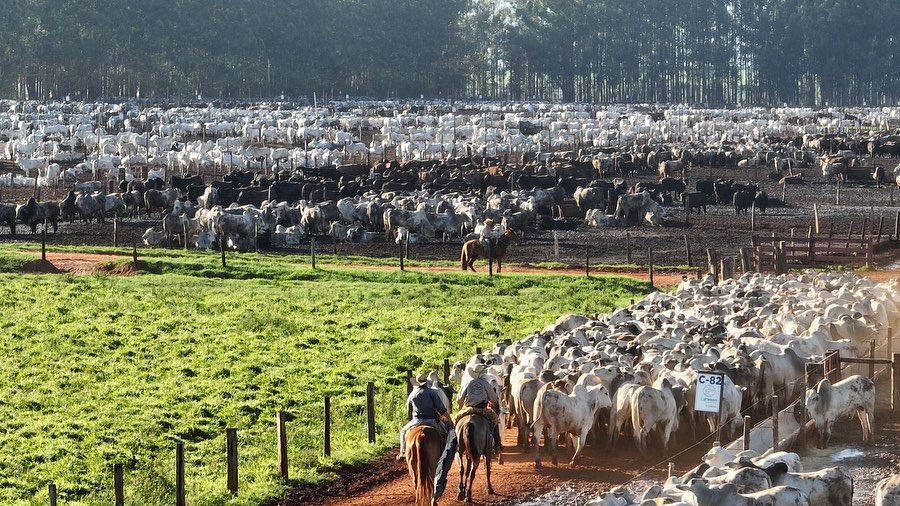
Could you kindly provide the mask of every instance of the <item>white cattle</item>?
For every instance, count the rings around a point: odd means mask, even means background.
[[[807,410],[818,431],[818,447],[823,449],[827,447],[835,420],[847,416],[857,415],[860,421],[862,432],[862,439],[864,443],[873,443],[873,437],[875,394],[875,384],[869,379],[860,375],[854,375],[832,385],[828,379],[821,380],[814,389],[808,390],[806,394],[806,404]]]
[[[875,506],[900,506],[900,475],[894,475],[883,479],[878,482],[875,488]]]
[[[164,242],[166,238],[166,234],[161,227],[151,227],[146,230],[142,236],[142,243],[146,246],[155,247],[160,245]]]
[[[683,500],[695,506],[807,506],[811,504],[807,495],[800,491],[789,487],[776,487],[752,494],[738,494],[736,485],[728,484],[716,488],[712,488],[698,479],[691,484],[690,491],[683,496]]]
[[[803,492],[808,496],[810,503],[819,506],[845,506],[851,504],[853,496],[853,478],[846,470],[840,467],[833,467],[811,472],[801,473],[795,473],[787,471],[787,465],[783,463],[777,463],[765,469],[774,486],[785,486],[794,488]]]
[[[660,388],[645,386],[638,387],[632,394],[631,405],[631,419],[635,444],[641,453],[646,453],[650,431],[659,430],[664,452],[668,451],[669,440],[678,427],[678,410],[671,386],[665,379]]]
[[[571,395],[558,391],[546,389],[537,397],[534,407],[534,423],[535,467],[541,467],[539,439],[546,426],[547,432],[545,443],[550,449],[553,464],[557,465],[557,442],[559,433],[569,433],[575,445],[575,451],[569,464],[574,467],[577,457],[585,446],[587,435],[594,423],[597,411],[611,406],[609,391],[602,385],[591,387],[576,384]]]

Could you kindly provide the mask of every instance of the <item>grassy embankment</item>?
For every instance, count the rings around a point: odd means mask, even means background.
[[[35,257],[14,252],[14,245],[0,249],[0,299],[0,457],[0,504],[47,504],[47,483],[56,482],[63,504],[112,504],[112,463],[124,463],[127,505],[174,504],[173,467],[175,441],[186,442],[188,503],[195,505],[265,504],[280,496],[286,485],[275,476],[275,411],[287,411],[292,484],[329,480],[335,467],[368,461],[396,443],[396,434],[405,419],[404,371],[435,368],[445,359],[458,360],[503,338],[520,338],[568,312],[590,313],[607,310],[649,290],[647,284],[625,279],[545,276],[434,274],[327,267],[313,271],[295,256],[229,255],[229,269],[222,271],[217,254],[140,252],[148,273],[130,277],[15,274],[23,263]],[[238,428],[241,490],[237,499],[227,494],[225,484],[225,426]],[[366,381],[375,381],[378,440],[373,446],[366,443],[364,390]],[[332,396],[334,456],[321,457],[322,397]]]

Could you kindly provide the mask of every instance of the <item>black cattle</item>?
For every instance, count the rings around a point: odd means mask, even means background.
[[[243,189],[239,194],[236,202],[240,205],[252,205],[258,208],[262,206],[263,201],[268,200],[269,194],[269,188],[264,188],[251,187]]]
[[[143,195],[147,188],[143,181],[136,179],[131,180],[133,181],[128,182],[127,187],[128,192],[134,191],[138,191]]]
[[[206,186],[204,185],[193,184],[188,186],[186,192],[186,196],[188,200],[195,204],[197,203],[199,197],[205,194]]]
[[[171,180],[171,185],[175,188],[182,192],[182,194],[186,194],[189,186],[194,185],[204,186],[205,184],[201,175],[197,175],[184,178],[176,175],[172,175]]]
[[[165,189],[165,181],[161,178],[155,177],[147,180],[144,184],[145,190],[155,190],[160,191]]]
[[[765,191],[759,191],[755,194],[754,201],[754,206],[758,209],[764,214],[769,204],[769,200],[768,196]]]
[[[338,180],[344,175],[335,166],[331,165],[332,166],[326,166],[315,168],[306,168],[300,169],[305,178],[321,178],[333,180]]]
[[[297,183],[285,181],[274,182],[270,189],[272,200],[279,202],[288,202],[290,205],[302,199],[302,191],[304,183]]]
[[[74,221],[76,213],[78,212],[75,203],[77,197],[75,191],[69,191],[66,197],[60,204],[60,209],[63,220],[64,220],[70,223]]]
[[[255,174],[252,172],[240,170],[232,170],[231,172],[223,177],[223,182],[232,183],[236,186],[241,187],[246,187],[251,185]]]
[[[734,193],[733,186],[733,181],[729,180],[718,180],[714,182],[714,189],[717,203],[722,204],[727,204],[732,202]]]
[[[557,185],[557,181],[556,177],[547,175],[539,176],[527,174],[518,174],[514,179],[516,186],[521,189],[532,190],[536,188],[548,189]]]
[[[682,195],[682,201],[689,215],[693,209],[696,209],[699,215],[702,209],[703,214],[706,214],[706,205],[709,203],[710,197],[702,192],[684,192]]]
[[[31,228],[32,234],[36,234],[37,224],[46,222],[52,225],[55,234],[58,229],[58,219],[60,215],[60,205],[56,202],[45,202],[39,203],[31,196],[25,205],[18,206],[15,211],[16,219]]]
[[[716,194],[715,190],[714,181],[710,180],[699,180],[695,182],[695,187],[696,191],[700,192],[706,195],[714,198]]]
[[[0,223],[4,223],[8,225],[10,229],[10,234],[15,237],[16,219],[16,204],[0,204]]]
[[[745,213],[753,204],[755,194],[745,191],[736,191],[733,196],[733,204],[736,215]]]
[[[686,190],[686,185],[684,180],[667,177],[660,179],[658,186],[658,191],[665,193],[673,193],[677,196],[682,194]]]
[[[345,164],[337,167],[337,171],[346,176],[353,178],[367,175],[371,172],[371,168],[367,165],[363,164]]]

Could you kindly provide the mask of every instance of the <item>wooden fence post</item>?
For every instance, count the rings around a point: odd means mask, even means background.
[[[331,457],[331,408],[330,397],[326,396],[324,399],[324,457]]]
[[[124,506],[124,485],[123,466],[120,462],[113,465],[114,497],[114,506]]]
[[[237,430],[234,428],[226,428],[226,451],[227,473],[227,488],[232,495],[238,495],[238,457]]]
[[[312,269],[316,270],[316,258],[315,237],[311,238],[311,245],[310,247],[311,251],[311,265]]]
[[[826,376],[832,384],[839,382],[842,376],[840,355],[837,350],[827,350],[825,355],[826,361]]]
[[[779,409],[778,396],[774,395],[772,399],[772,422],[773,444],[773,451],[779,451],[779,430],[778,419]]]
[[[48,484],[49,502],[49,506],[57,506],[57,486],[53,483]]]
[[[750,252],[751,248],[747,247],[741,247],[740,249],[741,263],[741,267],[743,272],[750,272],[752,268],[750,258]]]
[[[870,349],[869,358],[874,359],[875,357],[875,340],[873,339],[870,343]],[[869,364],[869,378],[874,380],[875,372],[875,363],[873,362]]]
[[[113,246],[116,247],[118,246],[118,217],[114,217],[113,226]]]
[[[222,233],[223,236],[218,238],[220,247],[221,259],[221,263],[223,269],[227,267],[226,260],[226,256],[225,252],[227,239]]]
[[[879,220],[878,232],[877,235],[876,244],[880,244],[883,232],[884,220],[884,216],[881,216]]]
[[[401,240],[398,244],[398,256],[400,269],[401,271],[405,271],[404,260],[403,250],[403,246],[402,245],[403,241]]]
[[[750,450],[750,442],[752,426],[751,423],[751,417],[748,415],[744,416],[743,439],[743,450]]]
[[[488,270],[489,277],[493,277],[493,263],[494,259],[493,252],[493,244],[494,242],[492,238],[487,241],[487,250],[488,262],[489,272]],[[558,246],[555,239],[555,235],[554,236],[555,248],[557,259],[558,257]]]
[[[630,239],[630,232],[626,232],[625,242],[626,256],[626,264],[632,264],[632,259]],[[898,219],[900,219],[900,212],[898,212]]]
[[[280,477],[285,480],[289,479],[288,449],[286,427],[286,413],[279,411],[276,414],[277,455],[278,463],[278,472]]]
[[[900,240],[900,210],[898,210],[896,215],[894,231],[893,238],[896,240]]]
[[[554,258],[559,261],[559,248],[558,235],[556,230],[554,230],[553,233],[553,244]]]
[[[368,438],[368,443],[376,443],[375,411],[374,382],[368,382],[366,388],[366,402],[367,416]]]
[[[175,484],[176,506],[185,506],[185,494],[184,471],[184,442],[176,442],[175,461]]]
[[[449,359],[445,358],[443,362],[443,375],[444,381],[443,381],[445,385],[449,385],[450,383],[450,364]]]
[[[46,226],[45,226],[41,233],[41,251],[42,261],[46,262]]]
[[[590,250],[588,246],[586,246],[585,249],[585,273],[586,277],[590,278]]]
[[[648,266],[649,282],[651,286],[654,286],[654,270],[652,252],[652,248],[648,248],[647,252],[648,262]]]
[[[137,255],[137,250],[136,246],[137,244],[137,240],[133,238],[133,245],[132,243],[133,249],[132,254],[134,267],[135,266],[136,266],[138,262]]]
[[[818,208],[816,203],[814,203],[813,206],[814,222],[814,226],[815,234],[820,234],[819,217]]]
[[[692,258],[690,246],[689,239],[687,234],[684,234],[684,242],[686,254],[687,266],[690,267],[692,266]]]

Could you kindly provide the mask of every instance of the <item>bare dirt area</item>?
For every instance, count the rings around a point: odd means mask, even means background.
[[[58,273],[66,273],[80,275],[88,275],[98,273],[125,275],[133,274],[136,270],[132,266],[118,267],[109,267],[110,262],[124,258],[116,255],[97,254],[46,252],[46,260],[37,259],[25,264],[21,270],[25,273],[35,274]],[[39,252],[28,252],[39,258]]]
[[[638,478],[645,480],[664,478],[666,463],[649,470],[661,459],[641,458],[625,443],[613,454],[587,449],[576,468],[570,468],[567,464],[572,450],[560,450],[559,467],[552,466],[548,455],[542,454],[543,468],[535,469],[533,452],[507,446],[503,453],[504,463],[500,466],[495,459],[491,467],[495,495],[487,495],[483,464],[475,481],[472,504],[484,506],[512,505],[543,496],[554,504],[580,506],[591,497],[634,478],[643,471],[647,471]],[[364,470],[353,472],[326,486],[294,489],[281,506],[307,505],[318,506],[391,506],[411,503],[414,489],[404,462],[395,462],[393,452]],[[674,459],[677,472],[685,472],[694,467],[700,457],[712,445],[700,445]],[[450,472],[447,489],[440,504],[455,504],[459,473],[455,463]],[[515,445],[515,434],[507,430],[504,435],[506,445]]]

